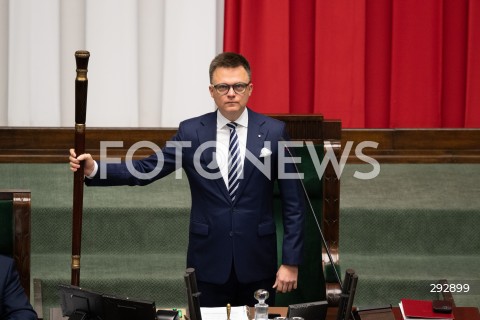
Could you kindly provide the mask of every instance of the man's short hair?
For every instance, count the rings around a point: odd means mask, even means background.
[[[245,69],[247,73],[250,81],[251,79],[251,71],[249,63],[246,58],[239,54],[232,52],[224,52],[217,55],[212,61],[210,65],[209,71],[210,83],[212,83],[213,79],[213,74],[216,69],[220,67],[227,68],[235,68],[241,66]]]

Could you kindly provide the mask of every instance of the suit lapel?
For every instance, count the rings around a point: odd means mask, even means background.
[[[214,168],[218,168],[218,165],[216,163],[216,154],[215,156],[216,149],[215,145],[216,141],[217,121],[216,112],[212,112],[205,117],[201,120],[201,126],[197,130],[197,134],[199,141],[198,147],[205,143],[211,143],[215,147],[209,147],[202,152],[202,158],[205,165],[215,162]],[[224,181],[223,177],[213,180],[217,185],[219,189],[227,200],[231,201],[231,199]],[[203,166],[206,171],[211,172],[212,170],[208,169]]]
[[[264,142],[268,132],[268,130],[264,125],[264,120],[260,119],[255,112],[253,112],[249,109],[247,109],[249,113],[248,116],[248,130],[247,137],[246,152],[250,152],[250,156],[258,158],[264,145]],[[243,178],[241,179],[237,193],[236,202],[240,198],[242,193],[245,188],[252,173],[255,167],[253,163],[246,156],[244,162],[243,174]]]
[[[197,130],[197,134],[199,141],[198,147],[199,147],[206,143],[216,142],[216,113],[210,113],[200,121],[201,125]],[[215,148],[208,148],[202,152],[202,157],[205,162],[205,164],[209,165],[212,161],[216,161],[213,155],[215,151]]]

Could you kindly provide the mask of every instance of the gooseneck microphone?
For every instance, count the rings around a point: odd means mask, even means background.
[[[342,292],[339,303],[339,306],[337,314],[337,320],[344,320],[355,319],[352,310],[352,305],[357,283],[358,277],[352,269],[346,270],[345,283],[342,283],[342,281],[335,266],[329,247],[326,241],[322,230],[314,209],[304,183],[297,165],[295,161],[292,161],[306,199],[317,226],[323,245],[327,253],[330,263],[332,266],[337,281],[341,288]],[[289,156],[293,159],[293,154],[285,143],[287,141],[282,137],[278,140],[281,141]]]
[[[337,282],[339,283],[340,287],[343,287],[342,281],[335,266],[329,247],[326,241],[322,230],[314,209],[302,178],[301,178],[299,170],[297,165],[295,161],[292,161],[293,164],[304,194],[317,226],[323,245],[327,253],[330,262],[333,268]],[[292,153],[286,144],[286,140],[282,137],[278,140],[281,141],[287,152],[289,156],[293,159],[294,157]]]

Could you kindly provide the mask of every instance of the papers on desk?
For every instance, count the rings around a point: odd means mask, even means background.
[[[404,320],[453,320],[454,318],[453,313],[442,313],[434,312],[432,306],[432,301],[426,300],[421,300],[401,299],[399,306]]]
[[[220,307],[210,308],[202,307],[201,310],[202,319],[215,320],[226,320],[227,316],[226,307]],[[245,306],[241,306],[237,307],[231,307],[230,320],[248,320],[247,307]]]

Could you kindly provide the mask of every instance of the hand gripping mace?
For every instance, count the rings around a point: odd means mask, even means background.
[[[76,68],[75,91],[75,152],[77,156],[85,153],[85,126],[87,99],[87,89],[88,87],[87,70],[90,53],[87,51],[76,51],[75,54],[77,70]],[[79,168],[74,174],[73,203],[72,234],[72,250],[71,273],[71,284],[79,287],[80,279],[80,265],[82,226],[83,196],[84,172],[84,164],[82,160]]]

